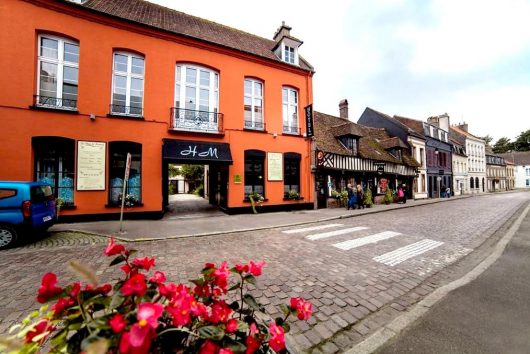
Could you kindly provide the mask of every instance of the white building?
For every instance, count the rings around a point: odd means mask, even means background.
[[[468,160],[467,156],[465,153],[465,148],[456,140],[451,138],[450,140],[453,144],[452,168],[453,176],[453,194],[458,195],[469,194],[469,189],[468,166],[467,167]]]
[[[508,153],[498,154],[498,155],[503,157],[507,162],[513,163],[514,169],[515,188],[523,188],[530,189],[530,151],[517,151]]]

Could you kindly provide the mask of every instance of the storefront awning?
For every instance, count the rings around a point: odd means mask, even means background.
[[[202,164],[220,163],[223,164],[232,164],[233,162],[230,151],[230,146],[226,143],[218,143],[199,141],[187,141],[181,140],[163,139],[163,159],[167,159],[177,163]]]

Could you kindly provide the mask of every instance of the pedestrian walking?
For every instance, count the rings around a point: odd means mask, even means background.
[[[348,184],[347,186],[348,200],[347,206],[347,210],[351,209],[355,209],[356,199],[356,194],[352,186],[352,184]]]
[[[450,187],[447,187],[445,193],[446,193],[446,197],[449,198],[450,198],[451,194],[451,192]]]
[[[358,209],[364,209],[364,193],[360,184],[358,184],[356,188],[356,192],[357,204]]]

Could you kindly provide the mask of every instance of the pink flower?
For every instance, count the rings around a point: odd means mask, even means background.
[[[140,326],[148,326],[154,329],[158,328],[158,318],[162,315],[163,309],[163,305],[156,303],[150,303],[146,302],[148,303],[143,303],[139,304],[138,308],[137,315],[138,322]]]
[[[177,289],[177,285],[174,283],[171,283],[167,284],[159,284],[159,290],[160,294],[170,300],[174,298],[176,295]]]
[[[238,327],[238,323],[237,319],[230,319],[226,324],[226,332],[228,333],[232,333],[236,331]]]
[[[140,327],[137,323],[132,327],[130,332],[124,332],[121,337],[119,345],[119,352],[122,354],[148,354],[150,349],[152,337],[151,336],[151,329],[147,327]]]
[[[215,279],[215,284],[224,292],[226,292],[228,283],[229,271],[228,265],[226,261],[224,261],[219,268],[215,269],[213,273],[213,275]]]
[[[236,263],[235,266],[236,271],[241,274],[241,273],[248,272],[249,270],[249,266],[245,264],[246,265],[244,265],[240,263]]]
[[[57,276],[53,273],[49,272],[44,275],[41,282],[41,286],[39,287],[38,292],[37,301],[40,303],[44,303],[54,297],[58,295],[62,292],[61,288],[56,286],[57,282]]]
[[[77,298],[78,295],[81,289],[81,285],[80,282],[75,282],[73,285],[69,295],[73,298]]]
[[[279,352],[285,348],[285,342],[284,331],[282,327],[278,326],[273,322],[271,322],[269,326],[269,332],[270,336],[269,343],[270,348],[274,350],[275,352]]]
[[[144,296],[147,290],[147,285],[145,281],[145,276],[142,274],[136,274],[131,277],[125,281],[121,289],[122,295],[127,296]]]
[[[166,281],[166,277],[164,273],[160,271],[156,271],[153,275],[149,280],[151,282],[157,284],[161,284],[165,282]]]
[[[211,306],[211,313],[210,320],[213,324],[222,323],[226,323],[229,319],[229,317],[233,311],[223,300],[221,300],[214,302]]]
[[[111,328],[111,330],[115,333],[119,333],[123,331],[126,325],[126,323],[122,315],[120,314],[116,314],[108,322]]]
[[[69,297],[63,297],[65,298],[60,298],[53,306],[52,304],[51,310],[53,310],[55,316],[59,315],[60,314],[67,309],[73,306],[75,303],[73,299]]]
[[[218,345],[213,342],[209,340],[206,340],[200,348],[199,350],[199,354],[216,354],[219,348]]]
[[[247,354],[251,354],[257,351],[261,345],[261,342],[253,336],[248,336],[245,343],[246,345],[246,349],[245,353]]]
[[[111,237],[107,246],[104,252],[105,255],[107,256],[111,256],[119,254],[125,251],[125,247],[124,246],[120,244],[116,244],[114,241],[114,237]]]
[[[219,354],[233,354],[233,351],[229,348],[221,348],[218,353]]]
[[[262,273],[262,268],[267,264],[263,261],[256,263],[254,261],[250,261],[249,264],[249,271],[252,275],[256,276],[260,276]]]
[[[308,321],[313,311],[312,304],[308,301],[303,300],[305,299],[299,298],[291,298],[290,302],[291,308],[292,309],[296,311],[298,319]]]
[[[107,283],[108,284],[104,284],[96,288],[95,291],[101,294],[105,295],[109,293],[112,289],[112,285]]]
[[[47,320],[42,320],[35,325],[33,327],[30,331],[26,333],[25,338],[25,342],[28,343],[34,343],[33,339],[37,336],[42,334],[46,332],[51,332],[55,330],[55,327]],[[46,336],[42,337],[37,343],[41,344],[44,343],[48,336],[47,334]]]
[[[134,260],[133,260],[132,264],[137,266],[148,271],[149,271],[150,268],[155,266],[155,259],[153,258],[146,257],[142,258],[138,258]]]

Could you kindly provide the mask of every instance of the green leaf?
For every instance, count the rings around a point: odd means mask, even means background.
[[[256,284],[256,279],[253,275],[249,274],[245,276],[244,279],[247,282],[254,285]]]
[[[63,342],[64,342],[68,332],[67,328],[62,329],[62,330],[55,334],[51,340],[51,343],[53,347],[57,347],[58,346]]]
[[[290,330],[290,326],[288,322],[284,322],[282,325],[283,328],[285,333],[288,333]]]
[[[232,291],[236,289],[239,289],[241,287],[241,283],[239,282],[238,282],[232,286],[228,289],[228,291]]]
[[[263,311],[263,306],[261,306],[251,294],[245,294],[243,298],[243,301],[251,308],[256,311],[264,312]]]
[[[288,306],[284,304],[280,304],[279,306],[281,311],[282,311],[283,315],[285,316],[289,315],[291,311],[289,307]]]
[[[205,280],[201,278],[197,278],[199,279],[193,279],[189,281],[191,282],[198,286],[203,286],[205,284]]]
[[[284,321],[284,319],[280,317],[277,317],[275,320],[276,325],[281,326],[283,325]]]
[[[240,332],[247,332],[249,328],[249,326],[246,322],[242,321],[238,321],[237,331]]]
[[[126,299],[127,298],[122,296],[117,293],[116,292],[112,299],[110,303],[110,310],[115,309],[122,305],[125,301]]]
[[[245,353],[246,347],[245,345],[230,338],[225,341],[224,346],[230,348],[234,354]]]
[[[109,265],[109,266],[113,266],[125,261],[126,258],[122,255],[120,255],[118,256],[112,260],[110,264]]]
[[[229,306],[232,310],[237,311],[239,308],[239,302],[237,301],[233,301]]]
[[[205,326],[198,329],[198,332],[201,337],[206,339],[210,339],[216,341],[217,341],[221,340],[224,336],[224,330],[216,326]]]

